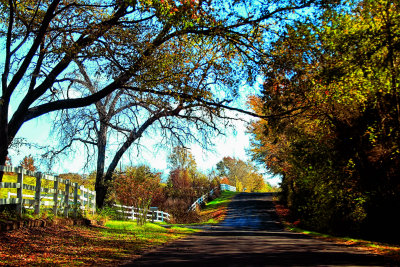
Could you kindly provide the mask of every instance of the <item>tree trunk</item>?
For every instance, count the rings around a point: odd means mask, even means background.
[[[107,140],[107,126],[103,123],[101,122],[100,126],[100,130],[97,135],[98,141],[97,145],[98,151],[97,163],[95,188],[96,192],[96,203],[98,208],[103,208],[108,188],[108,187],[105,183],[104,177],[105,159],[106,148]]]
[[[98,193],[96,187],[96,197],[97,205],[100,209],[104,206],[106,195],[113,177],[113,174],[122,156],[125,152],[130,146],[137,138],[138,137],[135,138],[128,138],[128,139],[118,151],[115,155],[112,161],[108,167],[106,174],[102,178],[102,182],[101,186],[99,183],[99,188],[105,192]],[[97,186],[97,182],[96,180],[96,184]]]
[[[129,148],[133,143],[136,140],[141,137],[144,131],[156,121],[162,117],[164,117],[177,114],[181,111],[182,107],[177,108],[167,113],[168,112],[157,113],[147,119],[137,131],[133,130],[130,133],[127,139],[116,153],[113,159],[109,165],[106,173],[98,183],[97,179],[99,176],[96,177],[96,196],[97,206],[100,208],[104,206],[106,196],[109,185],[112,180],[114,171],[118,165],[119,162],[123,155]],[[102,191],[97,192],[97,187],[100,190],[105,190],[104,192]],[[104,167],[103,172],[104,174]]]
[[[8,136],[8,105],[4,102],[0,102],[0,165],[5,165],[6,162],[6,158],[8,154],[9,143]],[[0,171],[0,182],[2,182],[3,174],[4,173]],[[0,97],[0,101],[2,100]]]
[[[101,209],[104,207],[105,203],[106,195],[107,195],[108,187],[104,182],[98,184],[96,180],[96,189],[95,187],[96,193],[96,202],[97,208]]]
[[[4,166],[6,162],[6,158],[8,154],[8,147],[2,143],[1,142],[0,149],[0,165]],[[2,171],[0,171],[0,182],[2,182],[4,172]],[[4,140],[2,139],[0,139],[0,140]]]

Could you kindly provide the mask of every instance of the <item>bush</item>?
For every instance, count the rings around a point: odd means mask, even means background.
[[[154,200],[158,202],[164,198],[163,195],[164,193],[160,183],[160,173],[153,173],[148,166],[143,165],[136,167],[128,167],[125,173],[118,175],[114,181],[113,188],[115,199],[118,202],[124,205],[131,206],[144,210],[143,216],[140,216],[137,220],[138,225],[142,225],[147,221],[146,212]]]
[[[165,209],[173,218],[172,223],[193,223],[198,222],[200,221],[200,217],[197,211],[188,211],[188,209],[192,203],[188,202],[183,199],[176,199],[168,198],[165,204]]]
[[[106,206],[101,209],[98,209],[96,213],[99,218],[104,218],[102,219],[106,221],[111,220],[126,220],[126,217],[120,212],[118,212],[118,209],[114,207]],[[90,218],[90,214],[88,217]]]

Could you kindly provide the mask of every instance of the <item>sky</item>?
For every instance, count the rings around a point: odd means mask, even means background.
[[[188,147],[195,158],[199,170],[206,174],[212,170],[221,159],[228,156],[246,161],[251,159],[247,151],[250,147],[250,134],[246,132],[247,122],[241,121],[233,121],[234,130],[227,130],[225,136],[220,136],[214,139],[215,146],[207,150],[202,149],[199,144],[188,145]],[[124,156],[122,162],[122,166],[133,165],[146,164],[155,169],[162,172],[166,175],[168,174],[167,157],[169,152],[169,148],[156,148],[154,139],[143,138],[141,143],[144,147],[139,152],[132,152]],[[50,136],[52,115],[46,115],[32,120],[23,125],[17,136],[18,137],[26,138],[27,141],[35,143],[42,146],[51,145],[56,145],[56,140]],[[69,157],[55,164],[52,171],[56,173],[62,173],[71,172],[82,173],[84,158],[84,154],[78,151]],[[19,153],[15,151],[10,151],[11,158],[14,166],[20,162],[24,156],[31,154],[34,158],[39,152],[34,148],[29,148],[23,147]],[[279,186],[280,178],[269,175],[263,166],[259,165],[257,166],[263,174],[266,181],[275,186]],[[247,117],[245,121],[249,121],[253,118]],[[95,166],[93,164],[93,171]]]
[[[230,130],[226,131],[226,136],[220,136],[214,139],[215,146],[210,148],[210,150],[203,150],[199,144],[186,145],[194,156],[199,170],[206,174],[216,167],[216,164],[225,157],[232,157],[246,161],[250,160],[250,156],[247,151],[250,149],[250,135],[247,131],[247,123],[242,121],[233,121],[234,131]],[[170,149],[165,149],[155,148],[155,139],[142,138],[141,143],[144,147],[139,153],[132,152],[128,155],[124,155],[122,162],[122,166],[145,164],[167,175],[169,171],[167,164],[167,159]],[[40,146],[57,146],[57,141],[53,137],[49,136],[54,118],[51,113],[29,121],[25,123],[17,134],[16,138],[25,138],[28,143],[34,143]],[[83,174],[83,170],[85,159],[83,148],[81,152],[77,152],[58,162],[53,167],[51,172],[57,174],[70,172]],[[33,147],[22,147],[18,153],[12,149],[9,150],[9,156],[11,157],[13,165],[17,166],[24,156],[31,155],[38,161],[40,151]],[[258,92],[262,81],[260,80],[251,88],[244,86],[240,89],[242,97],[237,101],[239,106],[245,107],[247,96]],[[268,173],[264,166],[258,165],[259,170],[264,174],[265,180],[274,186],[278,186],[280,181],[280,177],[275,177]],[[10,110],[10,116],[15,111],[16,105],[20,100],[20,95],[16,95],[11,103]],[[46,167],[39,165],[39,171],[46,171]],[[84,172],[95,171],[95,166],[93,163],[93,167]],[[245,120],[249,122],[252,118],[246,116]],[[0,64],[4,60],[0,54]]]
[[[188,145],[188,147],[195,158],[199,169],[204,173],[208,173],[224,157],[233,157],[245,161],[250,160],[250,156],[247,151],[250,147],[250,134],[246,133],[246,123],[241,121],[237,121],[233,123],[235,126],[235,131],[228,131],[226,136],[221,136],[214,139],[215,146],[211,148],[213,151],[205,151],[198,144]],[[167,157],[169,149],[156,149],[154,145],[154,139],[143,138],[141,144],[145,146],[139,153],[133,153],[123,156],[122,165],[131,165],[146,164],[158,170],[168,174]],[[41,117],[34,119],[24,124],[16,136],[24,138],[29,142],[35,143],[41,146],[56,145],[56,141],[49,136],[51,129],[52,115],[46,115]],[[85,156],[83,152],[78,151],[64,160],[60,161],[53,167],[52,172],[57,173],[73,172],[82,173]],[[24,156],[31,155],[35,157],[38,153],[37,149],[24,147],[18,155],[15,151],[10,150],[10,155],[14,166],[18,165]],[[265,174],[264,176],[269,183],[276,186],[281,180],[276,177],[271,177],[262,166],[256,166]],[[243,88],[244,91],[258,92],[257,85],[253,88]],[[247,98],[245,93],[242,99],[242,105]],[[0,66],[3,61],[2,55],[0,53]],[[95,170],[94,164],[92,170]]]

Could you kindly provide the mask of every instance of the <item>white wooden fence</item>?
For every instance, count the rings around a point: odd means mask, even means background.
[[[194,202],[190,207],[188,211],[194,211],[197,207],[202,205],[202,203],[206,202],[214,193],[217,189],[216,187],[209,192],[208,193],[203,195]]]
[[[188,211],[192,211],[196,209],[198,205],[199,206],[200,206],[212,196],[217,188],[213,188],[209,193],[203,195],[194,202],[190,207]],[[220,187],[221,191],[231,191],[236,192],[236,187],[225,184],[220,184]]]
[[[221,191],[231,191],[236,192],[236,187],[226,184],[220,184]]]
[[[25,170],[21,167],[14,168],[12,167],[0,165],[0,171],[15,173],[17,174],[17,182],[0,182],[0,188],[16,189],[17,193],[7,192],[7,199],[0,199],[0,205],[16,204],[17,212],[18,214],[22,214],[23,208],[32,208],[36,214],[40,214],[40,209],[44,207],[51,208],[53,212],[53,214],[58,215],[61,209],[64,216],[68,217],[71,208],[75,217],[76,217],[79,209],[85,209],[94,213],[96,206],[96,195],[95,191],[91,191],[82,186],[77,183],[73,183],[67,179],[62,179],[57,176],[48,175],[38,172],[33,172]],[[24,177],[25,175],[37,178],[36,179],[35,186],[26,184],[24,184]],[[23,190],[27,190],[34,191],[34,195],[23,194]],[[44,181],[49,181],[54,186],[47,187],[43,186]]]
[[[123,214],[123,216],[127,219],[134,220],[143,215],[143,210],[132,206],[116,205],[113,206],[119,208],[117,211]],[[150,211],[149,209],[146,216],[148,221],[149,220],[159,222],[169,221],[171,218],[170,214],[166,213],[167,212],[160,211],[155,207],[150,207]]]

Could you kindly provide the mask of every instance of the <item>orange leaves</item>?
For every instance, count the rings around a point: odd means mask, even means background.
[[[257,114],[262,115],[262,107],[263,105],[261,100],[260,97],[254,95],[250,95],[248,98],[248,102],[247,100],[248,105],[250,105],[251,109],[255,111]]]
[[[25,156],[21,162],[20,164],[25,170],[32,171],[36,171],[37,169],[34,165],[34,160],[32,156],[30,154],[29,156]]]
[[[227,177],[223,177],[220,182],[222,184],[232,185],[231,184],[231,183]]]
[[[148,166],[139,166],[137,167],[131,167],[127,169],[124,175],[120,175],[115,179],[113,187],[116,200],[125,205],[140,207],[148,206],[153,200],[162,198],[162,190],[160,184],[160,173],[153,173]]]
[[[53,225],[45,228],[33,228],[29,229],[25,228],[0,234],[0,266],[72,266],[76,265],[85,266],[117,266],[132,258],[132,256],[143,250],[152,246],[145,238],[138,238],[132,233],[121,231],[117,233],[114,229],[111,231],[101,228],[90,228],[82,226],[67,226]],[[162,237],[163,242],[176,237],[170,234]]]

